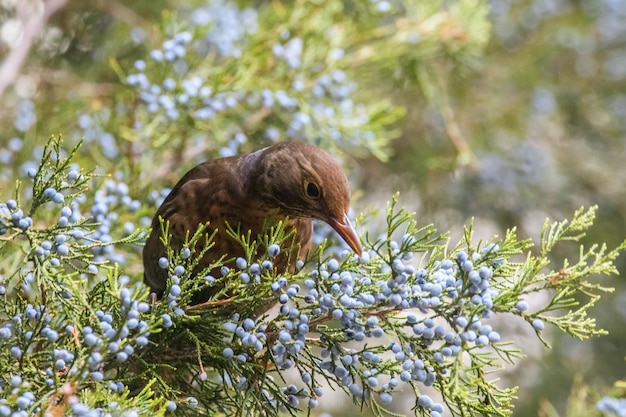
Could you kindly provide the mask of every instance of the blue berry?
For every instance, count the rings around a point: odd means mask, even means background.
[[[55,342],[58,338],[59,336],[57,331],[47,327],[42,330],[41,334],[45,337],[51,342]]]
[[[328,261],[327,266],[329,271],[332,272],[337,271],[339,268],[339,264],[337,260],[336,259],[332,259]]]
[[[382,328],[378,327],[372,330],[372,336],[378,338],[383,336],[384,334],[384,332]]]
[[[223,356],[228,359],[233,357],[234,356],[234,352],[232,348],[228,347],[224,349],[222,353]]]
[[[10,380],[10,385],[14,387],[19,387],[22,383],[22,378],[18,375],[13,375]]]
[[[481,278],[485,280],[489,280],[492,276],[493,275],[493,271],[489,268],[482,266],[479,270],[479,274]]]
[[[247,330],[249,330],[253,329],[255,324],[253,319],[247,318],[246,318],[243,323],[243,328]]]
[[[61,193],[57,192],[52,198],[53,202],[57,204],[60,204],[64,202],[65,196]]]
[[[55,189],[51,188],[46,188],[43,193],[44,196],[50,199],[52,199],[55,195],[57,192]]]
[[[280,252],[280,246],[276,244],[271,244],[268,248],[268,255],[271,257],[276,257]]]
[[[61,244],[63,245],[59,245],[56,249],[57,253],[62,256],[67,256],[69,253],[69,248],[67,245]]]
[[[22,230],[25,230],[32,226],[32,219],[29,217],[26,217],[19,219],[17,226]]]
[[[18,407],[20,410],[24,410],[28,408],[30,406],[31,402],[29,399],[23,396],[19,396],[21,397],[18,397],[16,402]]]
[[[427,395],[420,395],[420,397],[418,399],[418,405],[419,405],[425,408],[429,408],[431,407],[433,402],[431,398]]]
[[[489,339],[488,337],[484,335],[480,335],[476,340],[476,344],[480,346],[485,346],[489,344]]]
[[[99,339],[96,334],[91,333],[85,335],[85,344],[88,346],[93,346],[97,344],[99,340]]]
[[[22,351],[19,347],[15,346],[12,346],[10,350],[12,356],[16,359],[20,359],[22,355]]]
[[[537,331],[541,331],[544,330],[545,326],[545,323],[540,319],[533,319],[532,324],[533,328]]]
[[[281,330],[279,333],[279,341],[284,344],[290,343],[292,339],[290,334],[286,331],[285,330]]]
[[[137,344],[137,346],[142,347],[147,346],[148,344],[148,338],[145,336],[138,336],[136,340]]]
[[[169,314],[164,314],[161,316],[162,320],[162,326],[166,328],[171,327],[173,323],[172,324],[172,320]]]
[[[369,316],[366,322],[368,326],[373,327],[378,325],[378,317],[374,316]]]
[[[387,404],[391,403],[393,399],[391,394],[386,392],[384,392],[380,394],[380,399],[383,403]]]
[[[487,336],[488,336],[490,342],[499,342],[501,339],[501,337],[499,333],[495,331],[491,331]]]
[[[466,260],[461,263],[461,269],[466,272],[469,272],[473,270],[473,265],[472,261],[468,260]]]
[[[342,366],[337,366],[334,371],[335,376],[341,379],[348,375],[348,372],[346,368]]]
[[[246,268],[247,266],[247,262],[244,258],[240,257],[239,256],[236,260],[236,266],[237,268],[242,270]]]
[[[163,257],[160,257],[158,263],[159,267],[163,269],[167,269],[169,265],[169,262],[167,258]]]

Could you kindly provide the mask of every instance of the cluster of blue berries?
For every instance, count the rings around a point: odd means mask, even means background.
[[[32,226],[33,222],[32,218],[30,216],[26,216],[22,209],[18,207],[16,200],[11,199],[4,203],[0,203],[0,235],[4,235],[10,227],[15,227],[23,231],[25,231]]]
[[[65,172],[56,174],[64,176],[57,188],[48,187],[43,190],[41,197],[43,202],[52,203],[52,207],[59,207],[55,224],[48,226],[52,233],[34,247],[34,255],[41,261],[47,260],[54,267],[60,266],[64,258],[71,259],[78,253],[89,249],[95,256],[92,262],[85,266],[85,272],[94,275],[98,272],[97,263],[109,261],[125,263],[125,255],[115,250],[114,246],[109,244],[113,241],[111,234],[114,230],[125,237],[135,233],[135,225],[132,221],[121,222],[120,215],[125,212],[136,212],[142,206],[140,202],[130,197],[128,187],[125,183],[112,180],[105,181],[103,188],[96,191],[90,211],[83,208],[88,199],[84,193],[76,193],[73,184],[84,179],[78,166],[73,166]],[[6,234],[10,227],[22,231],[26,231],[33,226],[33,219],[26,215],[15,200],[10,199],[0,205],[0,235]],[[27,175],[34,180],[38,172],[34,168],[28,170]],[[66,190],[70,190],[71,198],[66,197]]]
[[[207,28],[196,45],[198,52],[204,55],[214,52],[223,57],[232,57],[239,58],[242,54],[242,49],[246,44],[247,38],[258,31],[258,18],[257,11],[252,8],[240,9],[236,3],[231,1],[213,1],[207,2],[202,6],[194,9],[190,12],[189,20],[195,25],[202,28]]]
[[[497,256],[499,246],[491,244],[471,256],[461,250],[455,258],[435,263],[430,271],[415,268],[410,262],[412,254],[408,249],[415,239],[407,234],[401,242],[389,241],[389,247],[394,258],[388,263],[374,250],[365,253],[359,260],[343,252],[344,260],[331,259],[310,272],[303,285],[289,282],[285,277],[279,277],[270,285],[280,304],[278,320],[269,325],[262,320],[235,315],[224,327],[231,335],[230,345],[223,350],[224,358],[246,362],[268,349],[278,370],[298,369],[302,373],[303,389],[291,384],[281,387],[286,396],[283,406],[296,407],[305,397],[309,408],[315,408],[323,391],[309,372],[312,366],[342,385],[357,400],[368,400],[375,394],[384,405],[392,402],[394,393],[402,383],[418,383],[425,387],[431,386],[440,378],[445,378],[456,358],[463,351],[471,352],[492,346],[497,349],[502,336],[486,321],[493,316],[493,300],[499,294],[491,285],[494,269],[504,262]],[[248,266],[244,259],[237,259],[243,283],[248,284],[262,268],[258,263]],[[425,395],[420,395],[417,403],[435,417],[441,416],[444,406]],[[317,346],[324,346],[319,359],[309,363],[303,353],[312,339]],[[460,313],[449,319],[438,314],[441,309],[448,311],[455,306]],[[516,307],[521,316],[528,308],[526,301],[520,301]],[[534,318],[532,325],[538,331],[543,329],[543,321]],[[279,253],[280,248],[274,244],[270,249],[272,257]],[[400,341],[389,344],[385,336],[397,337]],[[319,326],[331,320],[340,326]],[[269,401],[278,401],[274,396],[268,396]],[[302,270],[303,264],[299,263],[295,269]],[[373,273],[372,265],[380,269]]]
[[[32,126],[36,123],[37,117],[35,111],[35,105],[33,101],[29,99],[20,101],[17,107],[15,122],[14,126],[18,131],[22,132],[26,132]]]
[[[15,367],[8,380],[0,382],[0,390],[11,394],[0,400],[0,416],[16,416],[27,415],[34,404],[36,397],[34,393],[44,384],[49,388],[54,387],[56,374],[72,365],[75,357],[71,351],[60,347],[56,342],[63,336],[57,329],[59,323],[53,323],[51,315],[45,306],[27,304],[21,311],[14,314],[12,318],[0,327],[0,342],[4,349],[10,353],[12,362],[20,363],[24,360],[29,362],[34,354],[38,355],[45,367],[41,370],[45,375],[45,379],[41,381],[41,375],[27,375],[20,372],[27,372],[28,367]]]
[[[349,80],[345,72],[338,70],[319,73],[313,84],[306,82],[302,75],[295,74],[283,82],[291,83],[292,91],[260,85],[243,86],[235,83],[220,83],[221,77],[210,78],[197,64],[207,59],[224,60],[238,57],[257,29],[256,12],[250,9],[240,10],[233,2],[215,2],[191,12],[191,25],[188,30],[176,33],[162,43],[160,48],[152,50],[147,58],[134,61],[134,69],[126,78],[126,84],[135,89],[144,106],[140,106],[135,119],[135,128],[141,130],[144,118],[154,119],[154,114],[165,116],[157,119],[164,123],[179,123],[193,119],[195,123],[208,123],[213,119],[226,122],[229,127],[219,129],[227,132],[211,139],[220,146],[220,156],[237,155],[240,146],[248,141],[246,134],[255,136],[256,140],[277,141],[282,137],[312,141],[321,138],[332,144],[363,144],[371,147],[376,135],[369,127],[371,110],[367,105],[355,103],[353,96],[357,89],[357,84]],[[272,52],[279,62],[284,62],[290,71],[297,71],[302,65],[306,48],[305,40],[285,29],[279,35],[272,47]],[[270,109],[275,116],[260,133],[256,131],[256,125],[246,126],[248,119],[241,119],[241,115],[266,115]],[[329,60],[338,61],[344,58],[345,53],[340,47],[329,50]],[[380,2],[384,9],[388,2]],[[201,135],[197,139],[207,141]]]
[[[160,206],[171,191],[171,188],[164,188],[160,190],[153,190],[149,193],[147,198],[148,202],[156,208]],[[146,226],[150,225],[151,219],[150,217],[146,217],[147,221]]]
[[[13,137],[7,141],[5,145],[0,146],[0,163],[9,166],[15,159],[16,155],[20,152],[23,147],[23,141],[18,137]],[[9,177],[5,178],[4,176],[10,174],[4,170],[0,170],[0,177],[3,181],[11,179]]]
[[[596,403],[596,408],[609,416],[613,416],[622,417],[626,416],[626,398],[620,398],[604,397]]]
[[[67,153],[51,142],[40,171],[36,168],[39,164],[32,163],[24,173],[34,182],[23,198],[30,206],[34,217],[38,219],[49,213],[47,225],[42,227],[25,214],[16,200],[10,199],[0,205],[0,234],[28,234],[30,239],[23,245],[28,261],[8,284],[0,275],[0,297],[7,298],[1,305],[2,325],[0,329],[0,343],[3,352],[10,356],[9,363],[20,364],[10,374],[10,380],[1,382],[0,416],[25,416],[42,412],[40,398],[42,392],[61,392],[66,383],[74,391],[98,383],[115,393],[123,394],[126,388],[106,366],[112,362],[125,363],[140,349],[149,344],[149,337],[158,320],[146,315],[150,305],[138,300],[146,297],[140,286],[128,287],[130,279],[127,275],[119,278],[120,298],[104,306],[80,305],[88,302],[83,290],[98,291],[101,298],[111,298],[107,280],[85,283],[84,277],[98,274],[98,263],[116,260],[115,252],[102,250],[110,240],[109,230],[115,228],[127,235],[133,233],[135,227],[130,222],[122,228],[119,216],[123,214],[122,206],[131,212],[138,210],[141,204],[129,197],[128,185],[110,179],[96,194],[90,210],[84,208],[88,197],[81,192],[87,179],[78,167],[65,160]],[[92,410],[69,391],[67,397],[74,415],[86,416],[102,415],[102,410]],[[93,308],[95,315],[81,315]],[[42,148],[34,151],[44,157]]]
[[[126,263],[126,257],[124,253],[116,250],[115,246],[110,244],[113,240],[112,233],[121,231],[122,236],[115,236],[119,238],[129,236],[135,232],[135,224],[130,221],[123,222],[119,216],[125,212],[130,213],[137,212],[142,206],[141,202],[131,197],[129,193],[129,186],[124,182],[111,179],[104,182],[104,187],[96,191],[91,209],[91,220],[99,225],[91,234],[90,239],[100,244],[94,246],[92,250],[95,255],[95,261],[99,262],[106,261],[110,261],[122,264]]]
[[[301,58],[303,47],[303,40],[295,36],[284,43],[275,43],[272,47],[272,52],[276,57],[284,59],[290,68],[299,68],[301,65]],[[291,35],[286,31],[281,34],[281,38],[286,39]]]
[[[0,416],[23,417],[27,417],[30,415],[27,410],[34,404],[36,398],[32,391],[28,390],[30,385],[27,381],[23,381],[19,375],[13,375],[9,380],[0,382],[0,387],[3,391],[7,388],[11,388],[12,395],[17,397],[15,400],[16,407],[14,408],[7,404],[7,398],[0,399]]]
[[[150,310],[148,304],[138,300],[140,287],[127,287],[129,277],[120,277],[122,288],[120,292],[119,309],[115,308],[109,312],[99,309],[95,311],[96,327],[86,326],[79,329],[75,324],[66,324],[58,320],[60,316],[43,305],[26,304],[24,308],[0,327],[0,343],[10,354],[13,362],[20,363],[24,361],[29,364],[35,356],[41,361],[44,380],[38,373],[31,375],[31,368],[27,365],[16,367],[8,381],[0,381],[0,390],[7,394],[0,401],[0,416],[19,416],[41,411],[39,407],[34,408],[36,395],[33,393],[45,389],[52,392],[61,388],[67,382],[80,380],[80,384],[101,383],[113,392],[123,393],[125,389],[123,382],[113,380],[116,375],[105,369],[106,364],[113,362],[126,363],[137,350],[148,346],[150,334],[153,330],[147,321],[141,317]],[[101,415],[80,402],[76,399],[72,404],[73,413],[80,416]]]
[[[89,114],[81,114],[78,118],[78,126],[80,130],[80,135],[76,135],[78,140],[81,136],[87,144],[94,144],[99,147],[104,156],[110,159],[114,159],[119,156],[120,150],[114,134],[108,131],[105,126],[111,122],[111,110],[106,107],[99,111]]]
[[[162,112],[169,120],[178,120],[181,114],[190,115],[200,121],[211,119],[217,114],[237,106],[239,101],[244,97],[242,92],[215,92],[209,81],[206,77],[197,75],[190,69],[185,59],[189,45],[193,39],[192,33],[188,31],[183,31],[162,43],[162,48],[153,50],[150,54],[150,61],[138,60],[134,63],[134,67],[137,72],[127,76],[126,83],[138,90],[140,99],[146,104],[148,112],[153,113]],[[174,76],[156,80],[150,80],[147,71],[149,65],[167,65],[172,67],[168,73]]]
[[[133,294],[133,287],[123,287],[120,292],[121,306],[118,319],[113,314],[99,310],[95,311],[99,322],[99,328],[94,329],[89,326],[84,326],[81,332],[85,345],[93,349],[88,359],[89,371],[84,371],[83,376],[88,377],[100,382],[103,378],[102,368],[104,363],[112,357],[119,362],[125,362],[135,353],[135,349],[147,346],[149,342],[150,329],[147,321],[141,318],[141,314],[149,312],[149,305],[145,302],[138,302]],[[110,388],[115,391],[124,388],[117,383],[112,383]],[[119,278],[123,282],[128,282],[128,277]],[[114,323],[118,323],[117,328]]]
[[[188,276],[185,266],[181,265],[176,265],[171,272],[169,279],[170,283],[169,290],[167,294],[167,303],[175,315],[185,315],[184,311],[179,304],[179,297],[183,291],[180,286],[181,278],[184,276]],[[166,257],[161,257],[158,261],[159,267],[166,270],[170,270],[170,263]],[[189,259],[191,255],[191,250],[188,248],[183,248],[180,252],[180,258],[183,260]],[[163,327],[171,327],[172,322],[170,317],[166,312],[163,317]],[[211,284],[212,282],[210,278],[207,279],[207,284]]]
[[[33,219],[25,214],[22,208],[18,206],[18,202],[13,199],[9,199],[4,203],[0,203],[0,235],[5,234],[9,227],[15,227],[22,231],[28,230],[33,224]],[[57,224],[59,229],[65,228],[69,225],[78,222],[81,216],[73,214],[72,208],[64,205],[66,198],[63,192],[51,187],[47,187],[42,193],[43,202],[49,202],[55,205],[63,205]],[[76,182],[80,178],[79,170],[72,169],[66,174],[66,178],[60,183],[60,189],[69,189],[72,183]],[[33,181],[38,173],[37,168],[31,167],[26,170],[25,174]],[[49,241],[46,245],[49,252],[52,248],[52,246]],[[32,189],[26,197],[32,199]],[[42,256],[41,250],[38,254]],[[58,244],[65,243],[59,241]],[[59,240],[63,240],[62,236]]]

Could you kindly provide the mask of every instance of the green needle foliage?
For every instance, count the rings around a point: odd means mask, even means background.
[[[608,146],[593,146],[610,163],[620,152],[607,152],[619,126],[597,120],[622,120],[617,77],[607,98],[588,91],[571,97],[592,97],[594,114],[571,104],[591,102],[551,93],[541,61],[570,62],[558,49],[582,51],[589,35],[600,52],[615,50],[612,35],[597,40],[595,25],[585,35],[579,19],[546,37],[542,19],[566,20],[565,14],[542,14],[534,25],[527,17],[540,12],[540,3],[518,2],[511,8],[481,0],[270,1],[190,0],[172,5],[132,0],[89,7],[72,1],[44,34],[14,90],[5,93],[10,111],[1,113],[0,170],[0,416],[270,415],[315,415],[328,404],[329,390],[343,392],[356,408],[378,415],[394,415],[401,390],[410,395],[415,416],[511,415],[516,389],[497,381],[502,367],[524,360],[524,346],[509,340],[514,328],[527,325],[548,348],[547,330],[583,339],[603,334],[590,310],[611,288],[599,279],[618,273],[613,263],[624,247],[585,242],[575,259],[560,259],[561,249],[578,245],[593,225],[597,208],[581,208],[567,221],[545,223],[538,242],[520,238],[514,228],[499,237],[475,236],[471,222],[457,243],[430,225],[421,224],[391,195],[382,235],[366,215],[357,219],[365,252],[360,258],[340,248],[323,227],[316,229],[317,250],[288,274],[277,274],[273,260],[290,239],[280,223],[258,236],[230,230],[247,254],[238,260],[226,257],[195,275],[197,261],[216,238],[203,227],[189,237],[183,250],[171,248],[162,263],[170,276],[164,298],[153,302],[142,283],[141,249],[151,218],[170,184],[188,167],[208,158],[249,152],[280,140],[300,140],[319,145],[331,153],[388,161],[399,150],[392,163],[399,180],[447,184],[433,210],[460,205],[463,212],[522,211],[534,206],[527,192],[537,189],[552,207],[568,203],[558,189],[575,189],[552,164],[578,168],[585,146],[554,147],[564,139],[542,123],[563,118],[572,139],[580,137],[573,119],[605,133],[590,135]],[[525,31],[539,39],[552,39],[544,59],[533,46],[528,60],[511,64]],[[521,95],[501,94],[502,88],[516,90],[503,67],[532,74],[536,66],[541,89],[524,80]],[[623,382],[597,405],[598,411],[619,413]],[[620,67],[609,52],[576,58],[598,68]],[[495,47],[499,41],[506,44],[505,62],[484,63],[486,46]],[[440,180],[454,169],[468,186],[475,179],[484,197],[478,205],[475,188]],[[603,188],[608,179],[585,169],[572,175]],[[24,12],[11,12],[12,2],[4,2],[3,15],[14,29]],[[549,132],[540,147],[530,139],[513,146],[510,138],[533,138],[536,131]],[[476,81],[475,70],[482,64],[495,68]],[[530,127],[531,134],[512,132],[517,124]],[[168,224],[161,224],[163,241],[169,246]],[[575,90],[593,85],[575,77]],[[605,6],[569,8],[593,13]],[[64,132],[47,141],[39,132]],[[597,193],[590,192],[587,205],[596,204]],[[509,19],[519,13],[525,24]]]
[[[181,251],[168,250],[168,287],[163,298],[153,303],[141,281],[142,272],[131,263],[121,267],[119,254],[136,254],[147,230],[139,228],[114,237],[103,233],[98,218],[104,196],[112,208],[122,201],[98,187],[99,177],[74,165],[79,146],[65,152],[61,138],[51,137],[44,151],[38,169],[16,187],[17,194],[0,204],[0,392],[0,415],[19,413],[46,415],[249,415],[308,414],[324,401],[324,390],[343,390],[357,407],[370,409],[375,415],[394,415],[386,409],[397,391],[413,391],[415,415],[436,416],[447,410],[455,416],[510,416],[516,388],[496,385],[498,369],[524,358],[523,347],[503,339],[496,327],[526,321],[548,347],[542,333],[547,325],[581,339],[603,334],[587,311],[610,289],[594,278],[618,274],[612,262],[626,247],[626,242],[611,250],[601,243],[582,248],[576,261],[551,259],[555,246],[564,241],[579,241],[594,223],[596,207],[576,211],[571,220],[544,224],[537,250],[530,239],[519,240],[513,228],[501,238],[475,239],[471,223],[456,243],[430,225],[422,226],[399,205],[395,194],[387,207],[386,230],[382,235],[369,234],[367,220],[359,219],[365,252],[362,257],[337,249],[329,238],[292,273],[278,275],[271,261],[288,237],[280,223],[258,237],[231,231],[245,249],[246,256],[229,269],[225,258],[195,276],[191,273],[203,252],[195,253],[198,241],[205,240],[205,249],[216,237],[201,226]],[[544,303],[530,310],[526,301],[541,293]],[[205,302],[189,304],[196,293],[206,294]],[[114,219],[122,220],[127,214],[121,204]],[[425,395],[426,387],[434,387],[437,399]],[[162,225],[162,238],[168,243],[167,224]],[[91,215],[80,214],[84,205],[91,206]],[[219,269],[220,277],[209,275]]]

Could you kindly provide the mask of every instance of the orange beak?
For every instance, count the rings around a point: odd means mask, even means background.
[[[354,252],[360,256],[362,255],[362,249],[360,241],[358,236],[355,230],[351,224],[347,214],[345,214],[342,220],[338,220],[334,218],[330,218],[327,222],[342,238],[350,247]]]

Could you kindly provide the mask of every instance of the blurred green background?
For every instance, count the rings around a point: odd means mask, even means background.
[[[401,203],[423,220],[459,236],[463,225],[474,216],[478,236],[490,237],[516,225],[521,236],[536,237],[545,218],[565,218],[582,205],[599,205],[599,217],[588,241],[616,246],[625,238],[626,198],[623,185],[626,175],[626,0],[369,1],[187,1],[5,0],[0,3],[0,192],[4,200],[12,192],[14,179],[24,175],[49,135],[61,133],[71,142],[86,137],[82,159],[102,173],[127,181],[134,197],[148,201],[202,159],[255,149],[277,139],[309,140],[341,156],[351,179],[357,212],[383,207],[395,191],[401,191]],[[626,374],[624,341],[626,337],[626,287],[622,277],[611,283],[618,289],[593,308],[593,314],[610,335],[582,342],[560,335],[551,335],[552,350],[542,350],[536,339],[501,321],[502,332],[517,340],[530,356],[519,365],[503,372],[503,384],[520,386],[514,416],[576,415],[567,404],[576,376],[599,393]],[[247,103],[225,110],[211,108],[217,115],[206,121],[191,109],[175,118],[164,112],[150,110],[150,99],[127,76],[144,72],[137,60],[146,60],[151,81],[163,81],[174,71],[213,80],[213,96]],[[208,26],[210,30],[192,53],[180,59],[189,69],[150,60],[149,53],[170,37],[188,29],[196,36]],[[297,130],[289,104],[255,106],[253,99],[264,100],[263,89],[294,95],[303,114],[331,108],[335,113]],[[323,74],[334,77],[328,92],[332,103],[320,109],[311,100]],[[138,272],[138,254],[130,255],[128,270]],[[576,257],[576,247],[563,248],[562,256]],[[618,259],[618,268],[623,272],[625,259]],[[398,412],[409,408],[396,404]]]

